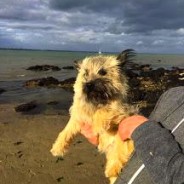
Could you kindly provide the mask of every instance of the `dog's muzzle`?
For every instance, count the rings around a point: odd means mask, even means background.
[[[87,100],[95,104],[106,104],[115,97],[116,94],[117,96],[117,91],[112,85],[110,81],[103,79],[97,79],[92,81],[91,81],[84,84],[83,91],[85,95],[86,93],[87,99]]]

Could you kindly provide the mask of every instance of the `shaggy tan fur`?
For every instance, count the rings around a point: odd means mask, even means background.
[[[91,125],[93,130],[95,134],[99,136],[99,141],[98,150],[106,155],[107,163],[106,161],[105,175],[110,179],[110,183],[113,184],[117,177],[119,172],[125,165],[129,159],[134,149],[133,140],[128,140],[123,142],[120,138],[117,132],[118,124],[126,117],[137,113],[137,109],[126,102],[128,88],[126,76],[122,72],[120,66],[125,63],[128,59],[131,50],[127,50],[121,53],[120,60],[113,56],[105,56],[101,55],[92,57],[85,58],[82,62],[78,63],[78,68],[79,72],[74,86],[74,92],[75,92],[72,106],[70,109],[70,113],[71,117],[66,127],[59,135],[52,147],[51,152],[54,156],[63,156],[67,150],[74,136],[78,133],[80,133],[81,123],[87,123]],[[116,95],[105,103],[93,104],[87,97],[83,90],[85,84],[91,81],[95,81],[97,79],[101,79],[105,81],[104,86],[110,89],[114,90]],[[98,73],[101,69],[106,70],[105,74],[101,75]],[[107,96],[109,94],[103,94]]]

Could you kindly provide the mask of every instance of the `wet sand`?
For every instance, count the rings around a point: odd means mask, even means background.
[[[56,158],[51,155],[49,151],[55,139],[60,131],[66,124],[69,118],[69,115],[49,114],[25,115],[15,112],[14,108],[17,104],[0,105],[0,168],[1,184],[57,184],[61,183],[66,184],[107,184],[108,182],[104,175],[105,156],[99,154],[94,146],[88,143],[86,139],[79,135],[73,142],[68,152],[64,158]]]

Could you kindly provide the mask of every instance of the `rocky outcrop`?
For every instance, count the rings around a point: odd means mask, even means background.
[[[153,109],[154,106],[161,94],[168,89],[172,87],[180,86],[184,86],[184,69],[175,67],[171,68],[171,70],[165,69],[164,68],[152,69],[150,65],[139,65],[134,63],[130,63],[132,64],[129,64],[126,70],[126,74],[128,78],[130,87],[128,98],[131,102],[131,103],[138,104],[141,109],[141,111],[143,114],[148,116]],[[70,78],[63,81],[59,81],[56,79],[52,77],[46,77],[48,78],[36,79],[30,80],[25,83],[25,87],[60,87],[64,89],[69,91],[73,91],[73,85],[75,82],[76,78]]]
[[[57,71],[61,70],[58,66],[48,65],[34,65],[36,66],[31,66],[26,69],[26,70],[39,71],[49,71],[47,70]]]
[[[175,67],[170,70],[165,69],[163,68],[159,68],[155,70],[147,66],[146,68],[144,67],[134,68],[127,70],[127,75],[129,79],[129,83],[130,87],[129,97],[130,101],[139,105],[143,113],[148,116],[153,109],[154,106],[161,94],[168,89],[174,87],[180,86],[184,86],[184,80],[181,80],[181,75],[184,71],[184,69],[177,68]]]
[[[38,104],[34,101],[31,101],[31,102],[19,105],[16,107],[15,106],[15,111],[18,112],[28,112],[36,108]]]
[[[59,82],[58,80],[52,77],[48,77],[44,78],[36,79],[29,80],[25,82],[24,87],[32,88],[37,87],[54,87],[58,86]]]
[[[39,87],[49,87],[47,88],[56,87],[60,87],[70,91],[73,91],[73,85],[75,81],[76,78],[73,77],[62,81],[60,81],[52,77],[48,77],[46,78],[34,79],[26,81],[24,85],[24,87],[30,88]]]
[[[75,82],[76,78],[74,77],[72,78],[70,78],[63,81],[60,81],[58,86],[70,91],[73,91],[73,86]]]

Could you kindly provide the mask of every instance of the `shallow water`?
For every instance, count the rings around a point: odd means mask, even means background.
[[[4,103],[19,102],[17,103],[28,102],[34,100],[42,102],[59,101],[65,104],[71,99],[73,94],[69,92],[62,89],[46,88],[41,88],[29,89],[22,87],[26,80],[45,77],[52,76],[56,78],[61,81],[68,78],[76,76],[76,70],[71,70],[51,71],[39,72],[29,71],[25,69],[29,67],[35,65],[42,65],[44,64],[55,65],[61,68],[65,66],[69,66],[73,65],[73,60],[79,60],[87,56],[98,54],[99,53],[81,52],[69,52],[47,51],[7,50],[0,50],[0,87],[8,91],[0,94],[0,103]],[[170,68],[173,66],[180,67],[184,68],[184,55],[176,55],[138,54],[135,61],[140,64],[151,64],[153,68],[157,68],[161,67]]]

